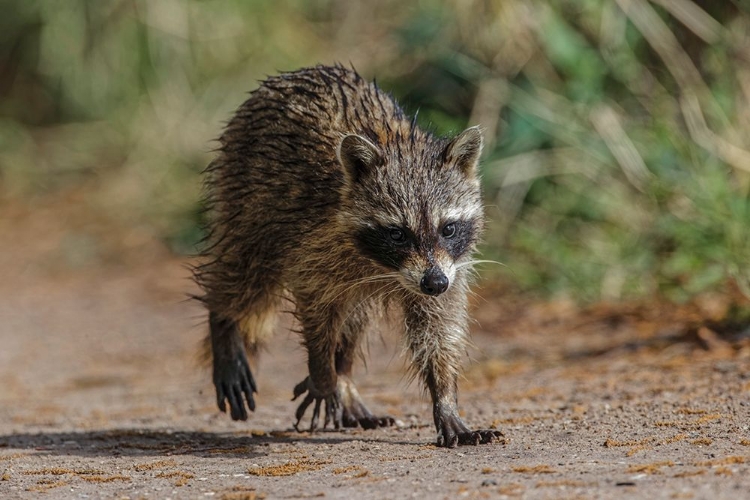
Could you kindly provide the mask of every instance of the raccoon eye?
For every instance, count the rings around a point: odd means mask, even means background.
[[[443,237],[448,238],[452,238],[456,233],[456,224],[454,223],[448,223],[443,227],[442,232]]]
[[[397,244],[401,244],[405,243],[405,236],[404,232],[400,229],[396,228],[391,228],[389,234],[392,241]]]

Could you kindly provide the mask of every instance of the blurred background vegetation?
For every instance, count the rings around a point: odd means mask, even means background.
[[[180,0],[0,0],[0,198],[4,206],[41,206],[50,199],[67,200],[99,225],[63,220],[71,264],[101,255],[102,240],[113,239],[127,252],[152,237],[178,253],[189,254],[200,237],[200,173],[210,159],[223,123],[264,76],[319,63],[350,62],[366,77],[375,78],[412,113],[418,110],[421,124],[440,133],[456,132],[471,123],[484,126],[487,144],[483,170],[490,227],[483,249],[484,258],[500,260],[508,267],[484,270],[521,290],[588,301],[658,296],[681,302],[703,292],[733,289],[750,296],[750,2],[743,0],[438,0],[402,1],[314,0],[310,1]]]

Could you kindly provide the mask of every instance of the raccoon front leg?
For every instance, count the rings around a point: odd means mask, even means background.
[[[488,443],[503,436],[502,431],[492,430],[471,430],[458,415],[456,379],[446,382],[438,382],[439,378],[433,373],[429,373],[426,378],[433,402],[433,416],[437,431],[437,446],[453,448],[459,445],[475,445]]]
[[[216,390],[218,407],[222,412],[226,411],[226,401],[229,402],[231,418],[235,420],[247,420],[248,416],[243,399],[243,393],[248,407],[251,411],[255,411],[255,403],[253,393],[257,392],[257,387],[248,362],[243,340],[236,321],[222,317],[213,311],[209,315],[210,339],[213,362],[213,380]]]
[[[296,420],[295,427],[299,431],[299,425],[308,407],[315,402],[310,427],[311,432],[317,429],[322,405],[325,403],[325,414],[324,429],[332,421],[336,429],[340,428],[342,420],[342,413],[340,399],[337,390],[337,377],[334,360],[338,339],[340,322],[334,317],[319,318],[314,314],[306,313],[306,309],[300,306],[298,299],[296,315],[301,322],[303,330],[304,344],[308,352],[308,363],[309,375],[301,382],[295,386],[293,393],[293,400],[306,393],[305,397],[299,405],[295,413]]]
[[[438,298],[411,298],[407,301],[406,316],[407,337],[412,357],[412,368],[418,372],[429,391],[433,402],[433,415],[437,433],[437,446],[453,448],[458,445],[488,443],[503,435],[500,431],[490,430],[471,430],[458,415],[457,390],[457,383],[462,355],[467,344],[468,328],[465,285],[459,282],[454,284],[446,294]]]

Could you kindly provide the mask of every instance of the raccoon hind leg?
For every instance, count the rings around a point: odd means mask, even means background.
[[[257,392],[257,385],[254,379],[248,357],[254,358],[266,339],[272,334],[275,323],[275,308],[273,304],[266,304],[262,307],[255,307],[237,320],[213,312],[209,313],[210,339],[213,362],[213,381],[216,389],[217,405],[222,412],[226,412],[226,402],[229,402],[229,412],[233,420],[246,420],[248,416],[247,409],[255,411],[255,402],[253,394]]]
[[[255,408],[253,393],[257,392],[257,387],[249,365],[244,345],[237,322],[229,318],[224,317],[214,312],[209,312],[209,318],[211,351],[213,360],[213,381],[216,390],[217,404],[220,411],[226,412],[226,404],[228,400],[231,419],[236,420],[246,420],[248,416],[245,404],[253,412]]]
[[[345,337],[337,350],[335,358],[336,369],[338,376],[337,389],[341,402],[342,410],[342,426],[347,427],[355,427],[360,426],[365,429],[391,426],[395,424],[395,419],[390,416],[375,416],[364,403],[351,377],[353,362],[359,348],[359,334],[351,338]],[[360,330],[364,330],[363,324]]]

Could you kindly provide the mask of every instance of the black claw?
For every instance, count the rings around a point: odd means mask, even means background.
[[[231,386],[224,385],[223,388],[225,399],[229,406],[228,411],[232,417],[232,418],[236,420],[235,416],[236,412],[236,403],[234,399],[234,395]]]
[[[375,429],[381,427],[387,427],[395,425],[395,419],[389,416],[379,417],[372,415],[368,415],[357,419],[354,426],[358,423],[363,429],[368,430]]]
[[[257,386],[251,371],[247,365],[245,368],[245,373],[247,381],[248,384],[251,390],[252,391],[248,391],[252,393],[258,393]]]
[[[223,386],[217,385],[216,389],[217,395],[217,403],[218,407],[221,412],[226,412],[225,396],[225,392],[222,387]]]
[[[235,398],[238,404],[240,416],[240,420],[247,421],[248,415],[243,397],[243,390],[239,387],[235,387]],[[251,403],[248,399],[248,405]]]
[[[481,440],[481,436],[479,432],[467,432],[465,433],[461,433],[457,436],[459,444],[466,445],[478,445]]]
[[[295,416],[297,420],[295,424],[295,428],[299,431],[298,427],[301,420],[310,404],[315,400],[309,393],[300,404],[295,412]]]
[[[456,435],[449,431],[439,434],[437,441],[437,446],[452,448],[458,445],[475,445],[492,443],[493,441],[497,440],[503,436],[502,431],[492,430],[482,430],[478,431],[458,432]]]
[[[449,440],[448,443],[448,448],[453,448],[457,447],[459,440],[459,439],[458,435],[452,435]]]
[[[473,431],[469,429],[459,417],[454,413],[447,412],[438,415],[436,422],[438,429],[437,446],[452,448],[458,445],[477,445],[490,443],[502,437],[503,433],[497,430],[479,430]]]
[[[394,426],[395,424],[395,420],[394,418],[389,416],[385,416],[378,419],[378,425],[381,427],[387,427]]]
[[[229,411],[230,415],[233,420],[239,420],[239,411],[237,408],[237,404],[235,400],[233,395],[228,395],[227,398],[229,405]]]
[[[322,401],[321,398],[315,398],[315,405],[314,407],[311,421],[310,432],[313,432],[317,429],[320,412],[321,404]]]
[[[501,431],[495,430],[491,430],[487,431],[483,431],[486,433],[486,440],[483,441],[483,443],[489,443],[495,440],[500,440],[504,435]]]
[[[338,399],[336,398],[331,398],[328,403],[334,426],[335,429],[338,430],[343,426],[343,408]]]
[[[248,406],[251,411],[255,411],[255,403],[253,395],[253,391],[246,377],[242,382],[241,392],[245,395],[245,397]]]
[[[309,377],[296,385],[293,390],[293,396],[292,401],[296,400],[299,396],[307,392],[308,388],[308,383]]]
[[[241,394],[239,392],[238,388],[234,387],[230,387],[228,391],[228,398],[230,406],[231,414],[231,418],[234,420],[247,420],[247,415],[244,411],[244,406]]]
[[[359,419],[359,423],[363,429],[368,430],[373,429],[378,427],[378,423],[377,419],[369,417],[367,417]]]

